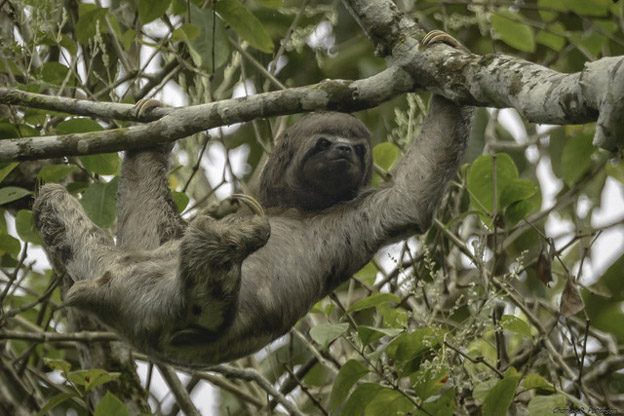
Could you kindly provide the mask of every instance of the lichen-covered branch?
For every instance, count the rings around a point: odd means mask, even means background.
[[[530,122],[554,124],[568,124],[598,121],[594,141],[595,145],[611,150],[623,146],[624,120],[621,116],[624,105],[624,57],[610,57],[587,63],[582,71],[571,74],[564,74],[525,60],[509,56],[494,54],[479,56],[441,45],[418,52],[417,37],[409,36],[410,32],[422,37],[423,30],[399,11],[391,0],[343,0],[378,49],[389,56],[391,61],[407,70],[419,85],[459,103],[500,108],[513,107]]]
[[[247,121],[257,118],[326,109],[351,112],[373,107],[400,94],[413,90],[414,84],[410,76],[400,67],[393,66],[371,77],[358,81],[327,80],[315,85],[261,94],[171,110],[164,117],[141,126],[78,134],[11,139],[0,141],[0,161],[38,159],[72,155],[81,155],[142,148],[156,144],[168,143],[206,129]],[[134,117],[132,108],[124,104],[112,104],[88,105],[83,101],[66,99],[64,111],[84,115],[88,114],[93,116],[96,111],[101,110],[100,117],[118,115],[125,120]],[[40,95],[21,93],[0,89],[0,104],[8,102],[33,107],[59,110],[63,103],[59,97],[51,97],[49,102]]]

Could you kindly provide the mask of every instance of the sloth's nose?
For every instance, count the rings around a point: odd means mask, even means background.
[[[336,146],[337,151],[341,153],[347,154],[351,153],[352,149],[351,146],[343,144],[340,144]]]

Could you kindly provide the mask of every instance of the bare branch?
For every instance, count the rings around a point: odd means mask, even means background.
[[[191,416],[200,416],[201,414],[197,408],[196,408],[184,386],[181,382],[173,368],[168,365],[160,364],[158,367],[167,384],[170,388],[175,398],[177,403],[185,414]]]
[[[242,369],[226,365],[218,365],[210,368],[210,371],[212,371],[220,373],[227,377],[236,378],[248,381],[254,381],[264,390],[273,397],[293,415],[303,416],[303,413],[265,378],[255,370],[249,369]]]
[[[40,332],[26,332],[11,330],[2,330],[0,333],[0,340],[5,339],[29,341],[41,343],[50,342],[61,342],[70,341],[86,343],[97,342],[119,341],[119,337],[113,333],[109,332],[84,331],[72,333]]]

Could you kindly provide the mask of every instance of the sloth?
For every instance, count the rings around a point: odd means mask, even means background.
[[[370,181],[372,170],[371,135],[364,124],[352,115],[332,112],[321,112],[309,114],[287,129],[278,141],[261,174],[258,196],[261,204],[266,208],[295,208],[305,211],[319,211],[341,202],[353,199]]]
[[[202,368],[253,353],[285,333],[317,302],[365,265],[381,247],[408,235],[427,231],[445,188],[462,158],[470,126],[471,110],[435,95],[420,133],[392,172],[392,179],[376,189],[363,190],[371,171],[370,132],[351,116],[323,113],[306,116],[287,131],[269,159],[261,181],[260,200],[268,209],[266,213],[251,200],[246,199],[254,214],[230,216],[218,221],[201,215],[186,226],[171,203],[166,177],[169,148],[126,152],[119,185],[117,242],[91,222],[77,200],[60,185],[43,185],[33,207],[35,221],[53,264],[74,282],[65,297],[65,303],[94,315],[141,351],[161,361],[189,368]]]

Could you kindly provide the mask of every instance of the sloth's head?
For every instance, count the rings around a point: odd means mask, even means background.
[[[308,211],[322,210],[340,202],[352,199],[359,193],[360,189],[369,183],[372,171],[371,139],[370,133],[363,123],[353,116],[348,114],[328,112],[309,114],[288,128],[277,141],[275,149],[269,158],[261,176],[259,197],[264,207],[297,208]]]

